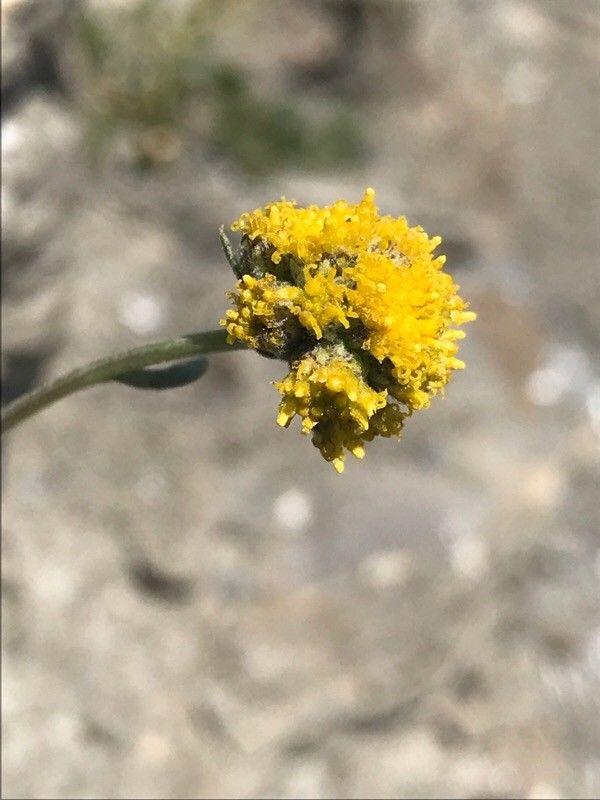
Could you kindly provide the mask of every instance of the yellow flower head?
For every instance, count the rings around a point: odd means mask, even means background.
[[[443,269],[445,257],[432,255],[442,239],[428,236],[421,227],[409,227],[404,217],[379,216],[372,189],[367,189],[361,202],[354,206],[342,200],[326,207],[300,208],[285,199],[241,216],[231,229],[242,233],[240,251],[230,259],[239,279],[236,289],[230,295],[235,304],[222,321],[231,342],[240,341],[269,357],[282,358],[291,364],[288,376],[274,385],[282,395],[278,423],[287,426],[296,414],[301,418],[303,433],[309,433],[322,454],[341,473],[346,450],[362,459],[365,443],[378,435],[399,435],[404,419],[414,411],[428,406],[432,396],[441,391],[455,370],[465,367],[456,355],[463,332],[456,327],[476,318],[457,293],[458,287]]]

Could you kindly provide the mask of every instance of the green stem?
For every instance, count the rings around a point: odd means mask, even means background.
[[[240,345],[228,345],[226,341],[226,332],[222,330],[207,331],[137,347],[124,352],[106,357],[74,370],[52,382],[16,399],[2,411],[2,431],[6,432],[21,422],[64,397],[91,386],[113,380],[124,373],[167,362],[179,360],[183,358],[234,349],[240,349]]]

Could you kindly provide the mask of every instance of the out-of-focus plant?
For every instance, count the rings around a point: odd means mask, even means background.
[[[61,398],[94,384],[116,381],[140,389],[166,389],[185,385],[200,378],[206,367],[205,354],[234,347],[250,348],[266,357],[287,362],[290,372],[274,385],[282,396],[276,421],[285,428],[298,415],[303,433],[308,434],[325,459],[342,473],[347,452],[362,459],[366,443],[379,436],[399,436],[406,419],[429,404],[433,397],[443,392],[454,372],[466,366],[457,357],[463,324],[475,319],[450,275],[443,269],[446,257],[432,255],[442,239],[428,236],[421,227],[410,227],[404,217],[380,216],[370,188],[359,204],[350,204],[342,199],[331,206],[300,208],[285,199],[241,216],[231,227],[242,234],[239,248],[235,252],[222,229],[221,236],[225,254],[238,282],[229,295],[234,305],[221,320],[222,329],[140,347],[88,365],[13,402],[2,416],[6,430]],[[187,359],[158,370],[147,367]]]
[[[311,121],[289,101],[260,98],[252,90],[250,83],[241,71],[227,66],[214,70],[213,94],[215,98],[213,123],[210,136],[213,150],[231,159],[249,173],[264,173],[279,167],[288,166],[316,169],[351,163],[362,157],[364,148],[357,118],[343,105],[331,109],[325,119]]]
[[[141,162],[155,164],[175,158],[181,150],[183,128],[191,101],[207,90],[208,49],[210,34],[216,23],[219,8],[227,0],[195,0],[185,3],[170,3],[163,0],[141,0],[120,7],[103,9],[86,6],[77,13],[73,20],[77,65],[77,88],[82,109],[87,117],[89,142],[96,148],[105,148],[115,135],[124,133],[130,138]]]
[[[248,173],[261,173],[284,166],[322,168],[358,159],[363,149],[357,121],[346,107],[329,109],[325,119],[313,120],[288,100],[260,96],[241,67],[225,62],[215,50],[215,38],[224,15],[233,8],[230,0],[189,0],[180,3],[163,0],[140,0],[122,7],[101,9],[85,6],[74,18],[76,94],[87,121],[88,140],[97,154],[101,154],[116,136],[126,136],[140,165],[153,166],[176,159],[189,139],[199,139],[216,154],[231,160]]]

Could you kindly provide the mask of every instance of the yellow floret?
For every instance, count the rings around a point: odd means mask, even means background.
[[[412,411],[427,406],[431,397],[447,383],[453,370],[461,368],[464,364],[454,357],[458,349],[457,341],[461,333],[449,327],[468,320],[470,315],[464,311],[465,303],[455,294],[458,288],[447,273],[442,272],[429,254],[416,256],[408,264],[399,266],[381,253],[371,252],[360,256],[355,266],[347,269],[346,274],[354,282],[354,288],[347,290],[350,312],[362,321],[368,333],[363,345],[379,362],[389,359],[393,366],[392,373],[398,384],[393,388],[395,398],[403,400]]]
[[[378,435],[397,436],[407,415],[428,405],[432,397],[443,390],[453,372],[465,366],[457,356],[459,342],[465,335],[458,327],[475,319],[450,275],[443,270],[445,257],[432,255],[442,239],[428,236],[420,226],[410,227],[404,217],[381,216],[374,202],[374,191],[368,188],[358,205],[341,200],[329,206],[300,208],[285,199],[241,216],[232,227],[243,235],[243,243],[253,243],[247,250],[261,254],[249,262],[253,275],[243,275],[232,295],[235,306],[220,323],[226,327],[230,341],[239,340],[265,354],[287,359],[293,366],[288,376],[276,385],[283,397],[277,422],[287,426],[294,415],[301,416],[303,432],[312,432],[313,441],[325,457],[341,472],[346,449],[361,458],[364,454],[363,443]]]
[[[308,356],[302,359],[283,380],[274,384],[282,396],[277,421],[279,425],[287,427],[295,415],[300,416],[303,433],[311,433],[313,442],[326,460],[332,462],[338,472],[343,471],[346,450],[361,459],[364,455],[364,441],[369,441],[377,434],[389,436],[399,434],[402,422],[400,413],[387,411],[386,391],[377,392],[366,384],[357,365],[338,358],[319,364],[325,351],[320,351],[316,357]]]
[[[263,209],[244,214],[232,225],[232,229],[248,235],[252,240],[263,238],[275,248],[272,257],[273,263],[279,263],[282,254],[291,254],[304,263],[313,263],[321,259],[325,254],[346,249],[351,252],[361,240],[367,245],[373,234],[373,226],[378,215],[374,202],[374,192],[370,188],[359,205],[353,205],[341,200],[328,207],[310,206],[306,208],[297,208],[293,202],[283,200],[269,204]]]

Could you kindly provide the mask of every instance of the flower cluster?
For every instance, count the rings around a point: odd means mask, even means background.
[[[374,191],[368,188],[361,202],[353,205],[341,200],[328,207],[300,208],[285,199],[241,216],[231,228],[243,234],[239,251],[231,260],[238,279],[237,289],[229,294],[235,304],[222,321],[231,342],[240,341],[264,355],[289,361],[290,373],[275,385],[282,396],[277,422],[286,428],[295,415],[300,416],[303,432],[311,433],[313,442],[340,473],[343,469],[346,450],[362,459],[365,443],[377,436],[399,436],[405,417],[429,405],[430,399],[442,390],[454,371],[465,366],[456,356],[459,341],[465,334],[457,327],[475,318],[449,274],[443,271],[445,257],[432,255],[442,239],[428,236],[421,227],[410,227],[404,217],[381,216],[374,202]]]

